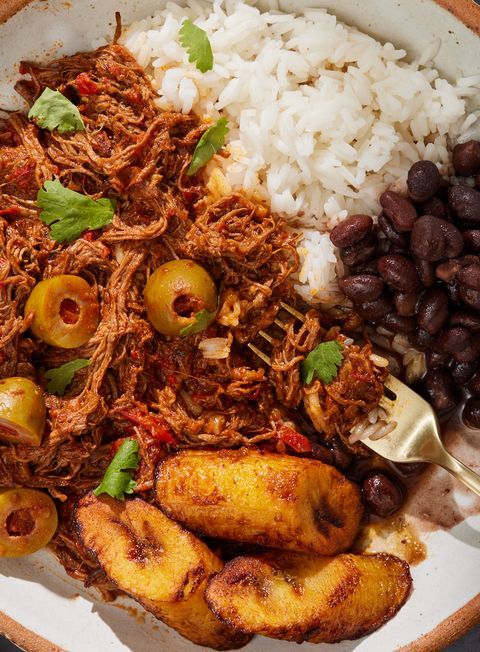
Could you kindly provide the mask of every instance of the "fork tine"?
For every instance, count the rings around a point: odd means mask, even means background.
[[[248,347],[262,360],[268,365],[271,366],[271,358],[262,351],[252,344],[248,342]]]
[[[286,330],[286,324],[279,319],[277,317],[274,321],[275,324],[281,328],[281,329]]]
[[[271,344],[274,342],[274,338],[269,335],[269,334],[262,330],[261,330],[257,332],[259,333],[258,334]]]
[[[288,304],[282,301],[280,303],[281,307],[302,322],[302,323],[305,322],[305,316],[300,312],[295,309]]]

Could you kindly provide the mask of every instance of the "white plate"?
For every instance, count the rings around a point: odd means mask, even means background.
[[[427,471],[412,494],[407,511],[418,528],[427,547],[427,560],[413,568],[414,590],[407,604],[392,621],[367,638],[334,646],[315,646],[316,650],[387,652],[407,645],[412,650],[438,650],[480,616],[480,500],[464,490],[442,470]],[[124,600],[123,607],[104,603],[67,576],[51,554],[44,551],[25,559],[0,561],[0,628],[29,651],[54,650],[57,646],[71,652],[117,652],[121,650],[185,652],[199,649],[175,634],[132,602]],[[120,10],[125,23],[143,16],[161,6],[161,0],[103,0],[97,1],[36,0],[0,26],[0,106],[21,106],[12,90],[20,59],[39,59],[90,48],[93,39],[113,32],[114,10]],[[442,42],[435,64],[449,77],[480,72],[480,42],[477,36],[431,0],[318,0],[306,3],[294,0],[285,0],[279,4],[282,9],[300,11],[306,5],[327,7],[344,20],[377,37],[408,49],[412,56],[418,54],[434,39],[440,38]],[[456,435],[454,423],[447,444],[472,468],[480,471],[480,434],[471,432]],[[298,649],[296,645],[257,637],[246,649],[250,652],[273,652]],[[469,0],[458,0],[450,5],[480,27],[478,8]],[[0,14],[15,4],[24,4],[26,0],[0,0]],[[411,644],[427,634],[422,643]]]

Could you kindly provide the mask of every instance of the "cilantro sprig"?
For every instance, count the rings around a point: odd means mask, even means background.
[[[45,376],[48,381],[47,386],[47,390],[52,394],[63,396],[67,387],[70,385],[76,372],[90,365],[90,360],[86,359],[78,358],[63,364],[59,367],[48,370],[45,374]]]
[[[195,314],[195,321],[181,329],[179,333],[181,337],[185,337],[193,334],[198,333],[204,330],[212,323],[218,311],[210,312],[204,309]]]
[[[105,493],[119,500],[125,500],[125,494],[132,494],[136,486],[136,482],[132,478],[133,472],[138,466],[140,459],[138,454],[139,446],[137,441],[131,438],[125,440],[121,445],[105,472],[103,479],[99,486],[93,491],[94,495],[98,496]]]
[[[28,114],[28,118],[32,120],[40,127],[52,131],[56,128],[59,133],[66,133],[85,130],[85,126],[78,108],[61,93],[48,88],[45,89],[32,106]]]
[[[37,196],[37,205],[43,209],[39,218],[46,224],[51,226],[50,234],[53,239],[59,242],[70,242],[80,236],[84,231],[98,229],[110,223],[113,219],[115,208],[115,200],[106,198],[94,200],[87,196],[64,187],[59,180],[44,182],[44,187],[39,190]]]
[[[187,171],[187,175],[193,175],[211,159],[217,151],[219,151],[224,144],[226,135],[229,131],[228,123],[226,118],[220,118],[217,122],[204,132],[199,140],[193,153],[192,160]]]
[[[308,354],[301,364],[301,376],[304,384],[310,384],[315,375],[325,384],[329,384],[337,376],[339,367],[341,366],[343,358],[343,346],[336,340],[322,342]]]
[[[180,36],[180,43],[189,55],[189,63],[195,62],[197,69],[204,73],[213,68],[213,54],[210,42],[206,32],[197,26],[191,20],[187,19],[183,22],[179,32]]]

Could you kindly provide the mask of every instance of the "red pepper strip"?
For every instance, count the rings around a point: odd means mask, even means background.
[[[175,444],[176,443],[169,429],[165,424],[162,418],[148,413],[145,415],[128,411],[122,411],[118,413],[124,418],[142,427],[151,434],[151,436],[160,441],[171,444]]]
[[[87,73],[83,72],[78,75],[75,80],[75,84],[77,88],[81,95],[94,95],[98,93],[98,85],[92,80],[90,78]]]
[[[291,428],[287,426],[281,426],[277,432],[277,437],[283,442],[289,446],[298,453],[302,453],[311,452],[312,449],[311,444],[307,437],[297,432]]]
[[[20,214],[20,208],[16,206],[15,206],[3,209],[0,210],[0,216],[11,216]]]

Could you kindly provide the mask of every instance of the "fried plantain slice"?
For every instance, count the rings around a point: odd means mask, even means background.
[[[344,551],[350,547],[358,531],[363,511],[359,488],[334,468],[314,460],[264,452],[257,449],[244,448],[239,450],[185,450],[164,459],[156,469],[156,500],[166,514],[198,534],[288,550],[331,555]]]
[[[122,590],[140,603],[150,612],[193,642],[219,650],[236,649],[246,644],[250,638],[225,625],[214,616],[205,603],[204,592],[208,578],[222,569],[223,563],[204,543],[165,516],[160,510],[138,498],[122,502],[104,495],[96,498],[91,492],[81,499],[75,509],[75,528],[82,543],[96,558],[108,576]]]
[[[261,556],[237,557],[226,564],[223,570],[208,582],[206,600],[213,612],[227,624],[247,633],[254,633],[277,639],[299,642],[334,643],[347,639],[355,639],[372,632],[394,616],[407,599],[412,585],[408,564],[395,556],[383,553],[371,555],[342,554],[336,557],[324,557],[291,553],[272,552]]]

